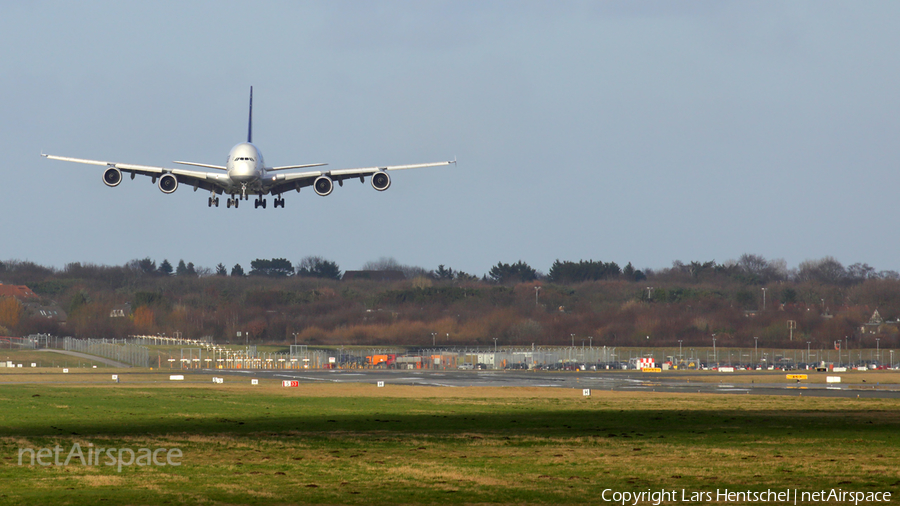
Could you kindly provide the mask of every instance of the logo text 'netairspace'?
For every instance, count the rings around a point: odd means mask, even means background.
[[[154,449],[142,448],[135,450],[128,448],[111,448],[95,447],[91,443],[84,451],[79,443],[74,443],[68,453],[63,453],[63,448],[57,445],[52,448],[18,448],[18,465],[61,466],[66,466],[79,463],[84,466],[115,466],[117,472],[121,472],[123,467],[136,466],[140,467],[149,466],[180,466],[183,454],[179,448],[158,448]]]

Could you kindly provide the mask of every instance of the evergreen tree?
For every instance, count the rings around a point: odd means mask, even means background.
[[[243,277],[245,274],[243,269],[240,264],[235,264],[232,269],[231,272],[231,276],[236,277]]]
[[[290,261],[283,258],[270,259],[272,260],[260,259],[256,259],[251,262],[251,270],[249,274],[253,276],[286,277],[294,274],[294,268]]]
[[[184,261],[183,260],[179,260],[178,266],[176,267],[175,274],[178,276],[183,276],[188,274],[187,267]]]
[[[303,258],[298,265],[296,275],[302,277],[311,277],[341,280],[341,272],[339,267],[335,262],[326,260],[320,257],[313,256]]]
[[[455,274],[455,278],[457,281],[470,282],[475,282],[479,280],[478,277],[467,273],[463,271],[457,271]]]
[[[446,268],[443,264],[439,265],[437,270],[433,272],[433,277],[439,280],[450,280],[454,279],[454,273],[452,268]]]
[[[163,259],[165,260],[159,265],[158,272],[163,275],[167,276],[172,274],[173,270],[171,263],[169,263],[167,259]]]
[[[129,263],[130,267],[135,270],[138,270],[144,274],[154,274],[158,273],[156,263],[148,257],[140,260],[135,260]]]
[[[226,266],[223,265],[225,264],[219,263],[216,267],[216,275],[221,276],[227,276],[228,272]]]
[[[605,263],[601,261],[596,262],[592,260],[588,261],[580,261],[576,263],[568,261],[562,262],[556,260],[550,269],[549,276],[550,280],[557,283],[575,283],[587,281],[592,281],[604,279],[615,279],[620,275],[621,270],[615,262],[611,262]]]
[[[534,281],[537,277],[537,271],[521,260],[514,264],[505,264],[499,261],[496,266],[492,267],[488,274],[494,281],[502,284]]]

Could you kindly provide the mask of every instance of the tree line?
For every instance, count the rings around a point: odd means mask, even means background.
[[[346,280],[336,262],[312,255],[294,263],[282,258],[252,260],[246,273],[237,265],[228,272],[223,264],[208,270],[186,261],[157,263],[147,258],[112,267],[72,262],[60,270],[22,261],[0,262],[0,282],[27,285],[46,301],[55,301],[69,314],[65,325],[29,314],[23,304],[9,298],[0,301],[0,334],[25,335],[36,331],[83,337],[120,337],[131,334],[180,332],[183,336],[230,340],[241,330],[261,342],[304,342],[308,344],[425,344],[466,345],[491,344],[496,336],[499,345],[570,344],[572,334],[601,345],[620,346],[652,344],[709,346],[714,333],[720,345],[763,345],[832,347],[836,341],[854,347],[899,346],[896,321],[900,315],[900,275],[861,263],[845,266],[831,257],[806,261],[791,270],[781,261],[747,254],[734,261],[676,261],[664,269],[636,269],[629,263],[622,268],[616,262],[591,260],[556,260],[544,274],[523,261],[499,262],[479,277],[442,265],[430,270],[383,258],[366,263],[362,269],[398,271],[404,274],[394,281]],[[110,309],[129,303],[132,312],[125,318],[110,318]],[[870,322],[876,308],[885,322]],[[789,325],[796,326],[790,342]]]
[[[401,264],[392,258],[383,258],[365,263],[360,270],[399,271],[408,279],[420,277],[441,281],[479,281],[506,285],[534,281],[567,284],[604,280],[649,281],[659,280],[692,283],[730,279],[750,285],[760,285],[777,282],[815,282],[833,285],[850,285],[870,279],[900,279],[900,273],[892,270],[878,270],[866,263],[855,263],[846,267],[832,257],[803,261],[795,269],[788,269],[783,259],[767,260],[762,255],[744,254],[738,260],[721,263],[710,261],[673,262],[671,268],[635,270],[630,261],[624,268],[616,263],[590,260],[568,261],[555,260],[546,275],[522,260],[511,263],[498,262],[480,277],[442,265],[433,270]],[[295,264],[284,258],[262,259],[251,260],[249,273],[238,263],[230,269],[220,262],[213,270],[180,260],[174,268],[167,258],[158,264],[149,257],[130,261],[122,269],[149,276],[177,276],[200,277],[213,275],[224,276],[306,277],[341,280],[343,273],[337,263],[319,256],[307,256]],[[31,262],[8,261],[0,263],[0,276],[21,273],[40,276],[57,275],[87,269],[95,271],[120,269],[115,267],[71,263],[60,270],[35,264]]]

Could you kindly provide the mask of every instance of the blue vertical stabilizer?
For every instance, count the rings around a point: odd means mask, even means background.
[[[248,129],[248,133],[247,142],[252,144],[252,104],[253,88],[251,85],[250,92],[249,112]]]

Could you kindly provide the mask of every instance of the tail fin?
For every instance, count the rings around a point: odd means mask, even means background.
[[[248,126],[248,133],[247,142],[252,144],[252,104],[253,88],[251,85],[250,90],[249,115]]]

